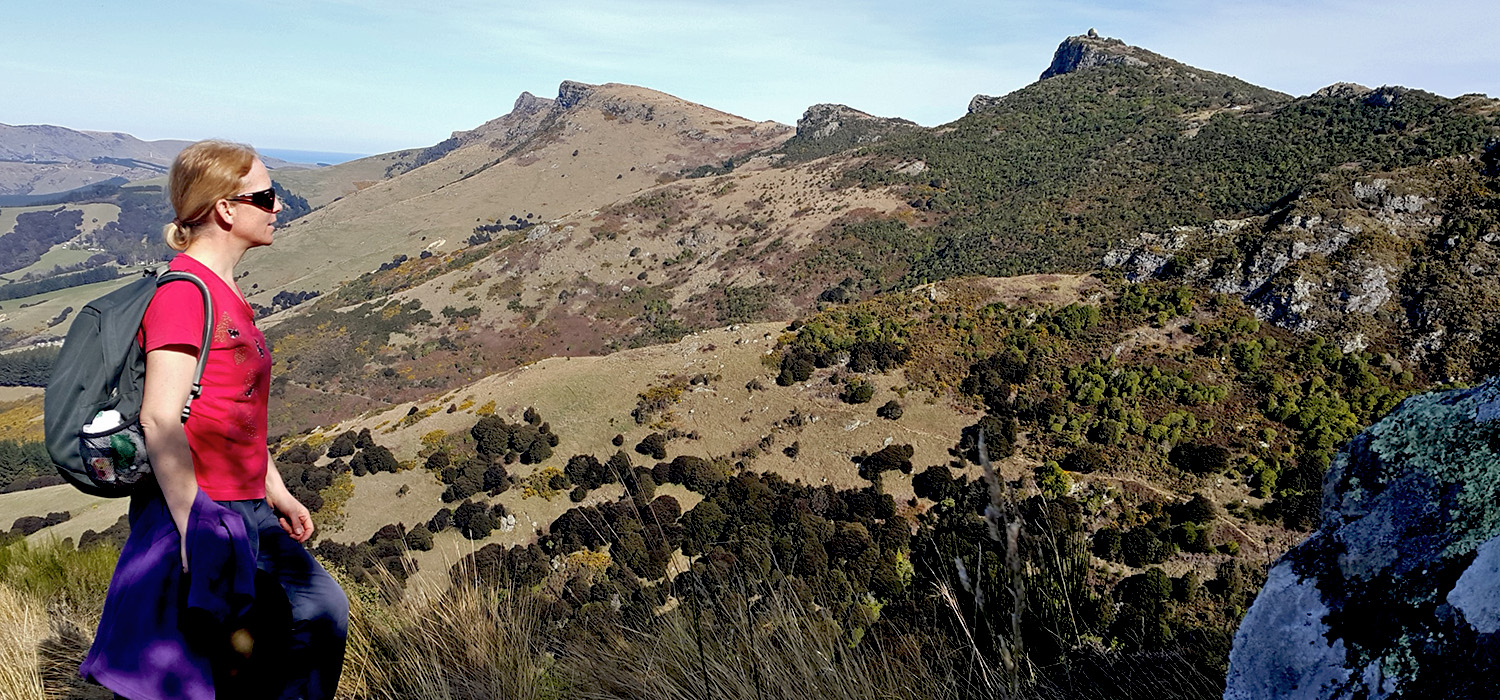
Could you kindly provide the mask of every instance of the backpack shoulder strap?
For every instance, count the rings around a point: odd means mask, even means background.
[[[192,273],[180,271],[168,271],[157,278],[157,287],[175,281],[186,281],[195,285],[201,293],[204,315],[204,326],[202,332],[202,339],[196,365],[190,394],[181,412],[181,421],[186,422],[191,414],[191,403],[202,394],[202,376],[205,369],[214,330],[214,313],[211,295],[204,281]]]

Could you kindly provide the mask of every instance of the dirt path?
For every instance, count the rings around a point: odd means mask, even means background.
[[[1088,475],[1092,479],[1103,480],[1134,484],[1167,498],[1173,503],[1177,503],[1179,495],[1141,480],[1127,477],[1119,477],[1099,475]],[[1266,554],[1270,551],[1263,540],[1253,537],[1225,514],[1216,515],[1215,521],[1223,523],[1240,535],[1247,542],[1259,550],[1259,554]]]

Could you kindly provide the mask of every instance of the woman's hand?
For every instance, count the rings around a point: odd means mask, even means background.
[[[312,535],[314,527],[309,510],[293,497],[288,496],[287,502],[273,506],[280,515],[279,524],[294,540],[300,543],[306,542]]]
[[[315,528],[307,508],[289,493],[268,449],[267,459],[266,496],[267,503],[279,514],[278,520],[281,527],[297,542],[304,543],[311,537]]]

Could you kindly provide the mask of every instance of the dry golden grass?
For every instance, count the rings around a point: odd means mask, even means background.
[[[45,696],[37,649],[47,633],[47,615],[41,602],[0,580],[0,696],[9,700],[42,700]]]

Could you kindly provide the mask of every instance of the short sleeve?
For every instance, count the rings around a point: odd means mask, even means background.
[[[172,345],[185,345],[197,349],[201,346],[204,320],[202,295],[195,285],[187,282],[171,282],[161,285],[148,306],[141,324],[141,345],[145,352]]]

